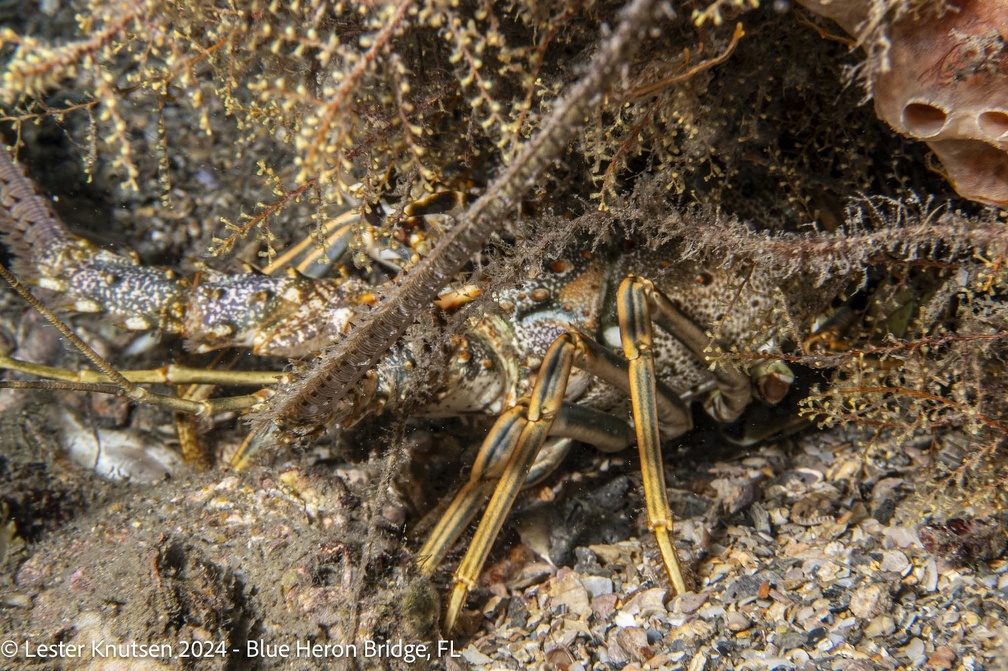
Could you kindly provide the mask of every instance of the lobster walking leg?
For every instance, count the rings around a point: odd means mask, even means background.
[[[558,337],[546,352],[530,396],[500,417],[485,442],[470,480],[453,502],[421,551],[423,569],[429,572],[464,526],[464,516],[472,515],[496,480],[496,487],[468,550],[455,573],[455,583],[445,620],[446,631],[451,629],[496,537],[546,438],[559,433],[577,433],[579,438],[598,443],[610,451],[626,446],[631,438],[626,431],[614,427],[615,417],[606,422],[593,421],[590,414],[581,413],[576,429],[571,419],[579,414],[573,410],[556,428],[557,417],[563,415],[563,399],[572,369],[576,366],[593,374],[625,392],[630,392],[628,365],[587,337],[575,332],[567,332]],[[679,434],[689,429],[691,423],[688,409],[672,391],[663,386],[658,390],[652,380],[649,407]],[[666,560],[667,565],[679,567],[669,540],[665,545],[672,550],[673,561]],[[673,579],[673,584],[684,584],[680,571]],[[666,524],[665,538],[669,538]]]
[[[514,406],[500,416],[482,444],[467,481],[455,496],[442,515],[438,523],[417,555],[419,568],[423,573],[430,574],[444,558],[450,548],[475,516],[500,478],[507,462],[507,455],[517,443],[527,420],[527,407],[523,404]]]
[[[642,307],[648,316],[646,321],[655,323],[685,346],[698,361],[704,362],[710,359],[711,338],[647,280],[639,277],[628,277],[625,281],[638,287],[645,301]],[[739,417],[752,400],[751,382],[749,376],[733,366],[718,363],[712,371],[717,388],[702,401],[706,411],[719,422],[730,423]]]
[[[527,406],[523,403],[513,407],[501,415],[482,444],[467,481],[460,489],[442,513],[440,519],[417,554],[419,569],[426,574],[432,573],[478,513],[500,479],[507,462],[507,458],[514,447],[526,422]],[[553,443],[548,443],[541,449],[522,486],[531,486],[552,473],[566,455],[572,439],[591,444],[603,452],[619,452],[634,442],[634,431],[628,423],[612,415],[590,408],[564,403],[554,420],[548,436]]]
[[[520,429],[503,472],[467,552],[455,573],[455,584],[449,602],[445,620],[445,631],[450,631],[485,561],[491,546],[515,500],[561,406],[577,350],[577,339],[565,333],[555,341],[547,351],[526,408],[518,406],[514,414],[504,414],[490,434],[506,433],[513,436],[515,431],[506,427],[512,416],[516,418],[516,427]]]
[[[634,277],[627,277],[620,285],[617,296],[617,306],[622,346],[629,366],[630,393],[648,515],[648,523],[655,536],[663,562],[676,593],[680,594],[686,591],[686,586],[671,537],[672,521],[663,474],[658,418],[656,380],[653,352],[652,324],[644,285]]]

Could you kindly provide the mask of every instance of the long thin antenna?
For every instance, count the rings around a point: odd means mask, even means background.
[[[619,71],[629,62],[655,18],[658,0],[634,0],[621,13],[620,24],[588,64],[584,75],[555,106],[539,131],[521,150],[511,163],[466,211],[455,227],[441,238],[433,250],[412,269],[389,285],[378,304],[359,315],[354,328],[344,338],[324,352],[305,373],[280,386],[268,407],[252,413],[253,431],[264,437],[276,427],[303,435],[330,423],[339,404],[424,310],[430,306],[438,294],[490,237],[501,218],[517,210],[521,198],[543,175],[550,164],[559,158],[600,99],[618,80]]]

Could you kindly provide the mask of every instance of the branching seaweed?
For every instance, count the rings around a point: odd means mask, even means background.
[[[868,60],[844,43],[823,39],[802,9],[786,12],[737,0],[673,3],[655,23],[659,28],[607,64],[598,59],[620,24],[621,3],[568,0],[495,3],[398,0],[368,3],[140,2],[81,0],[76,37],[12,27],[0,29],[0,117],[29,156],[53,125],[80,147],[80,160],[99,185],[120,184],[111,200],[136,206],[116,216],[168,221],[160,237],[190,235],[216,254],[244,253],[255,259],[331,218],[349,196],[364,215],[384,200],[399,210],[411,194],[446,186],[482,195],[442,241],[442,247],[397,284],[380,291],[379,305],[358,321],[376,319],[379,335],[359,329],[307,367],[325,379],[334,361],[349,353],[356,375],[365,370],[489,240],[492,249],[473,264],[489,297],[495,288],[537,272],[549,255],[575,240],[589,247],[605,241],[677,241],[684,257],[733,268],[765,264],[781,277],[779,308],[766,325],[779,348],[759,351],[759,343],[739,343],[723,355],[748,363],[770,357],[834,371],[804,404],[806,414],[821,423],[864,426],[891,440],[966,436],[976,465],[998,455],[1005,441],[1006,227],[1004,215],[960,200],[927,166],[924,149],[894,136],[861,101],[862,92],[843,85],[845,71],[884,67],[887,26],[908,12],[943,11],[942,0],[876,0],[858,36]],[[299,378],[279,395],[294,405],[312,394],[313,378]],[[183,204],[209,201],[219,209],[203,216],[207,230],[188,220]],[[284,415],[282,402],[264,414],[263,425]]]

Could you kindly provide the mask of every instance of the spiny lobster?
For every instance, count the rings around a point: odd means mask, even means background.
[[[640,450],[649,522],[675,589],[686,589],[670,534],[672,523],[663,481],[659,436],[675,437],[691,429],[690,403],[696,399],[719,422],[735,421],[755,396],[774,404],[785,396],[794,377],[784,364],[771,361],[746,370],[718,361],[721,346],[757,338],[775,304],[776,281],[768,271],[750,263],[737,273],[680,261],[680,249],[671,243],[653,251],[642,246],[606,255],[573,249],[548,263],[539,277],[495,297],[499,308],[455,341],[451,361],[423,415],[438,416],[490,413],[500,416],[481,447],[471,473],[419,553],[421,569],[432,572],[489,497],[488,508],[457,574],[445,626],[450,629],[521,486],[549,474],[573,439],[588,442],[607,452],[621,450],[636,442]],[[61,296],[62,307],[80,312],[104,312],[128,329],[179,333],[193,350],[245,347],[256,353],[298,358],[346,331],[356,306],[372,300],[373,287],[360,278],[313,279],[294,273],[279,277],[260,273],[229,275],[209,271],[190,281],[168,270],[143,266],[133,257],[104,250],[69,233],[6,153],[0,153],[1,225],[17,274]],[[411,372],[416,354],[407,344],[396,347],[337,410],[328,409],[344,427],[394,406],[419,391]],[[196,402],[180,409],[205,413],[269,402],[268,392],[234,403],[222,398]],[[135,395],[179,410],[182,398]],[[554,449],[541,450],[547,440]]]

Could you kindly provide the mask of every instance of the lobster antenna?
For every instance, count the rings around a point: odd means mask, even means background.
[[[619,78],[620,70],[626,66],[656,16],[657,0],[633,0],[621,13],[620,23],[587,66],[583,76],[557,104],[536,135],[524,145],[511,163],[487,188],[486,192],[465,211],[458,222],[414,268],[392,281],[378,303],[357,317],[354,327],[347,335],[320,355],[303,374],[280,386],[268,407],[251,414],[253,432],[265,437],[275,426],[303,435],[330,423],[338,405],[390,348],[490,236],[500,219],[516,209],[522,196],[541,178],[550,164],[557,160],[585,122],[592,108]]]

